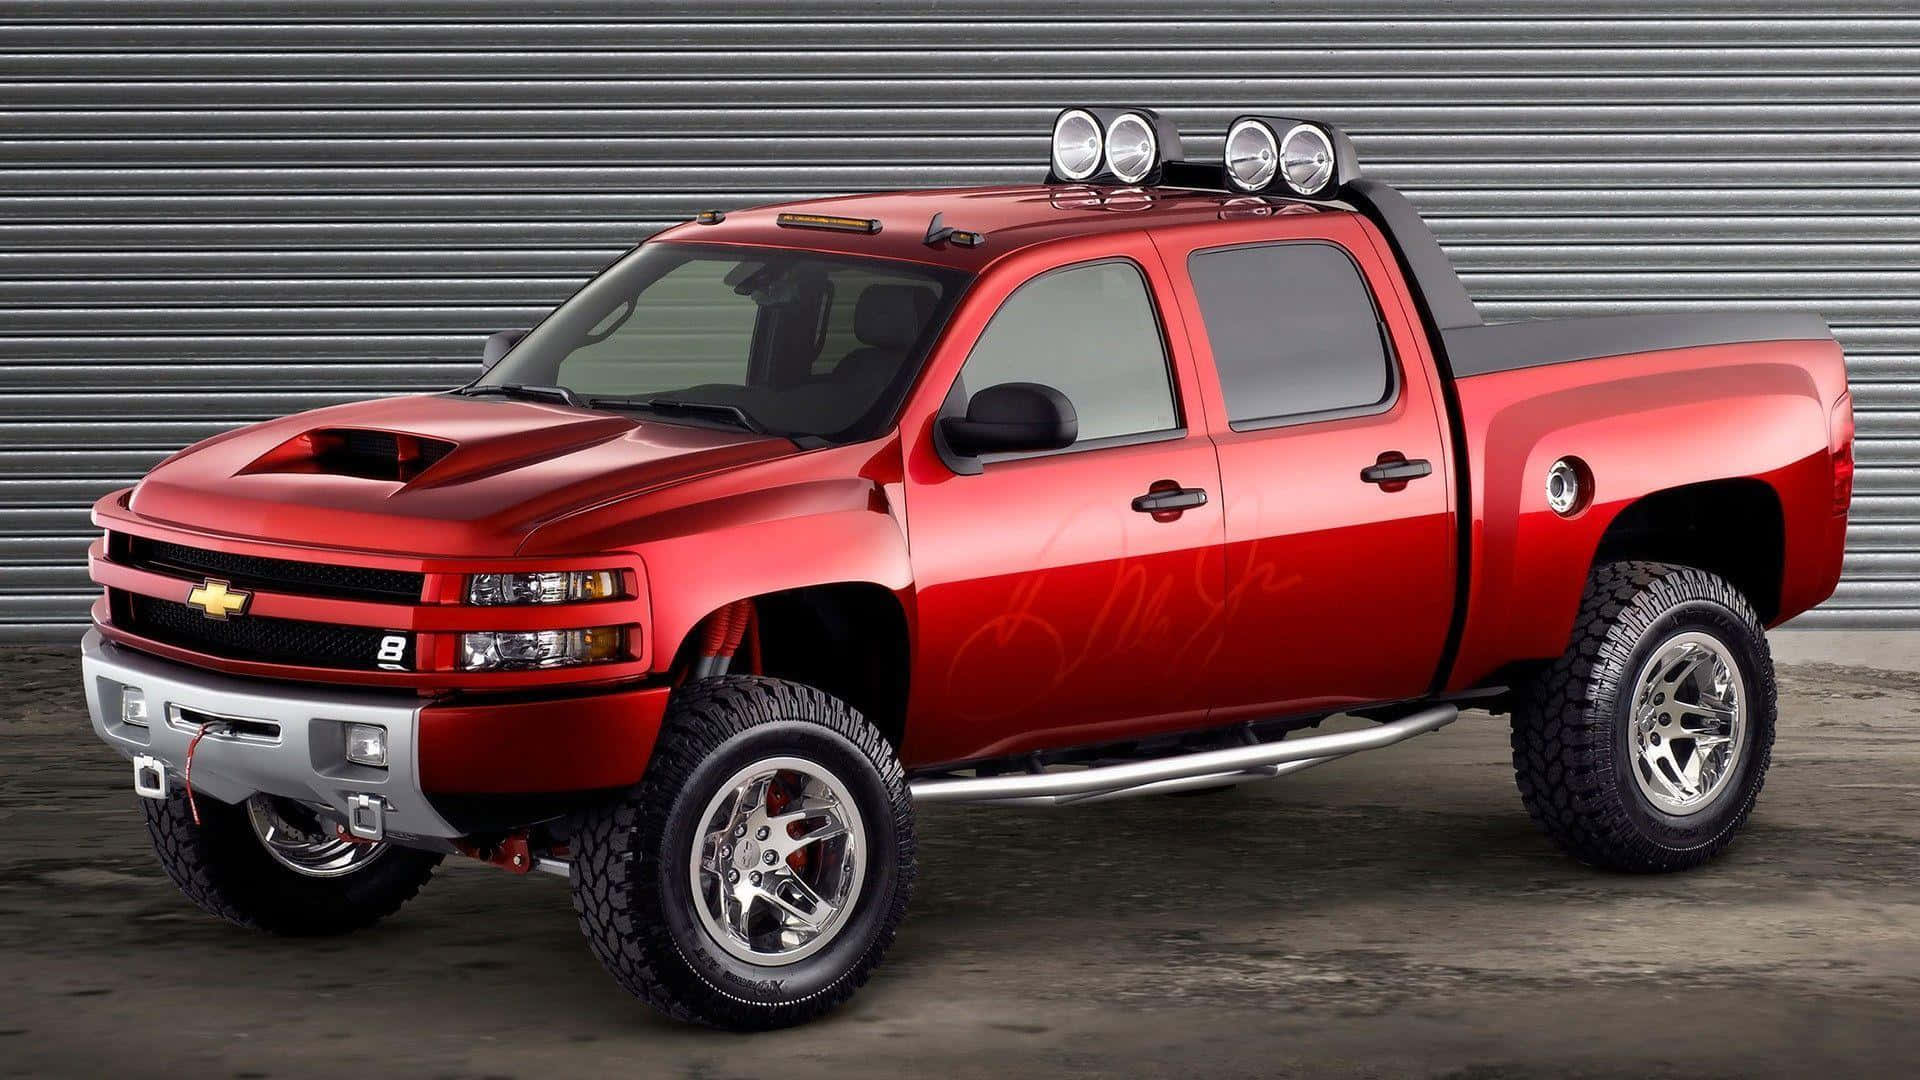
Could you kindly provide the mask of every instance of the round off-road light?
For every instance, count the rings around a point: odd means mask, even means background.
[[[1330,139],[1318,126],[1303,123],[1291,128],[1280,142],[1279,157],[1279,171],[1291,189],[1302,196],[1313,196],[1323,193],[1333,178],[1335,167],[1335,152]]]
[[[1099,122],[1086,110],[1074,109],[1062,112],[1056,120],[1053,131],[1051,164],[1056,176],[1063,180],[1080,181],[1091,177],[1100,168],[1104,150],[1103,134]]]
[[[1231,128],[1225,143],[1225,164],[1231,181],[1243,190],[1256,191],[1263,189],[1272,181],[1278,166],[1278,149],[1274,131],[1260,120],[1242,119]]]
[[[1151,173],[1157,163],[1158,150],[1157,139],[1152,125],[1143,116],[1129,111],[1116,117],[1108,124],[1105,134],[1105,154],[1108,171],[1119,181],[1126,184],[1139,183]]]

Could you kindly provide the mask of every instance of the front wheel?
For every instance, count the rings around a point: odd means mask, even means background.
[[[198,802],[201,821],[196,826],[186,794],[177,791],[163,801],[141,799],[153,848],[164,870],[180,890],[206,912],[234,924],[290,936],[327,936],[365,928],[396,911],[426,884],[442,859],[438,854],[346,839],[311,809],[295,801],[260,794],[237,806],[203,796]]]
[[[913,818],[902,769],[880,733],[843,702],[801,684],[755,677],[724,677],[691,684],[676,694],[645,776],[624,798],[580,815],[574,831],[573,895],[581,927],[597,957],[622,986],[668,1016],[724,1028],[755,1031],[805,1022],[846,1001],[879,963],[905,911],[915,872]]]
[[[1621,562],[1598,567],[1589,580],[1569,650],[1519,690],[1512,720],[1512,750],[1517,782],[1528,811],[1550,836],[1575,857],[1602,868],[1640,872],[1673,871],[1701,865],[1722,850],[1749,816],[1768,771],[1776,717],[1775,677],[1763,627],[1747,600],[1725,580],[1699,569],[1647,562]]]

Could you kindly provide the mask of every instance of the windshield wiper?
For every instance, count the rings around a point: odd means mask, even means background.
[[[524,385],[516,384],[480,384],[467,386],[453,392],[462,396],[496,396],[545,401],[557,401],[568,406],[579,407],[584,403],[573,391],[561,386]]]
[[[681,399],[663,396],[639,397],[598,396],[587,399],[586,406],[592,408],[631,409],[635,408],[664,413],[688,413],[710,416],[755,434],[768,434],[767,430],[742,408],[730,404]]]

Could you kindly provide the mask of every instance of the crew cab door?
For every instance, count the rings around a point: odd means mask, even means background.
[[[1201,725],[1212,702],[1199,672],[1218,643],[1217,615],[1224,576],[1218,472],[1164,269],[1143,233],[1070,248],[1023,251],[974,286],[921,387],[933,407],[907,418],[907,531],[916,591],[918,637],[906,760],[923,763],[957,761]],[[940,416],[963,414],[971,394],[1007,382],[1041,383],[1063,392],[1078,413],[1079,440],[1064,450],[980,458],[978,475],[965,475],[935,447],[932,428]],[[1180,489],[1175,509],[1156,512],[1142,497]]]
[[[1228,576],[1224,644],[1211,674],[1219,721],[1317,711],[1421,695],[1433,679],[1451,625],[1458,548],[1444,407],[1424,337],[1404,304],[1398,275],[1350,215],[1319,214],[1272,220],[1250,238],[1247,224],[1155,233],[1183,300],[1220,460]]]

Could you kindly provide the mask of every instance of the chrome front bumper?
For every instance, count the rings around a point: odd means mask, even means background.
[[[417,761],[419,702],[412,695],[280,685],[219,675],[167,662],[108,643],[91,629],[82,642],[82,669],[92,726],[105,743],[146,768],[136,770],[136,783],[150,797],[183,780],[189,745],[204,717],[241,721],[239,733],[209,732],[194,753],[192,780],[195,791],[234,804],[260,792],[327,808],[358,833],[372,839],[445,839],[462,835],[435,812],[419,787]],[[375,724],[387,728],[389,763],[384,769],[349,762],[344,754],[347,723]],[[144,692],[148,725],[127,724],[120,715],[123,686]]]

